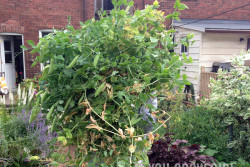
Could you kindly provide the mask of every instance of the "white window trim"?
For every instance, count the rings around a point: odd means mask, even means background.
[[[97,9],[96,3],[98,3],[96,1],[98,0],[95,0],[95,7],[94,14],[98,14],[98,13],[100,9]],[[103,3],[104,5],[103,0],[101,0],[102,4],[101,10],[102,9],[103,11]]]
[[[39,39],[42,38],[42,33],[45,32],[53,33],[55,31],[52,29],[42,29],[40,30],[39,31]],[[40,63],[40,70],[43,71],[44,69],[44,64],[42,63]]]
[[[180,41],[180,54],[182,55],[184,53],[187,57],[189,54],[189,46],[185,46],[187,47],[187,52],[183,52],[182,51],[182,45],[183,45]],[[180,40],[183,38],[187,37],[187,35],[182,35],[180,38]]]

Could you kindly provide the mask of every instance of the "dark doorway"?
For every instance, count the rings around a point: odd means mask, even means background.
[[[103,0],[103,10],[112,10],[114,7],[111,0]]]
[[[14,36],[14,50],[15,64],[16,78],[16,82],[17,84],[23,81],[24,77],[24,72],[23,55],[23,51],[20,47],[22,44],[22,36]]]

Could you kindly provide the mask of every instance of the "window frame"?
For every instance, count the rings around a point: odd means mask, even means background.
[[[39,30],[39,39],[43,37],[42,34],[43,32],[50,33],[54,33],[54,30],[52,29],[43,29]],[[45,66],[44,65],[43,63],[40,63],[40,70],[43,71]]]
[[[99,11],[103,12],[103,11],[108,11],[109,14],[109,11],[111,11],[113,8],[112,9],[106,10],[104,8],[105,8],[105,2],[104,2],[105,0],[99,0],[99,1],[101,1],[101,9],[97,9],[97,2],[98,0],[95,0],[95,10],[94,11],[95,13],[94,14],[98,14]],[[110,0],[112,4],[112,0]],[[102,10],[102,11],[101,10]]]
[[[250,51],[250,37],[248,37],[247,40],[247,51]]]
[[[180,42],[180,54],[184,54],[182,53],[186,54],[187,57],[189,54],[189,46],[186,46],[184,45]],[[182,40],[182,39],[187,37],[187,35],[184,35],[180,37],[180,41]],[[182,52],[182,48],[184,47],[184,52]],[[188,42],[189,42],[189,41],[188,40]],[[185,48],[186,48],[187,49],[185,49]],[[186,50],[186,53],[185,51]]]

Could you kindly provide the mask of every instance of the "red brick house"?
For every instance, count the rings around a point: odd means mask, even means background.
[[[33,68],[30,67],[34,59],[28,52],[23,52],[19,49],[21,44],[27,45],[27,40],[33,40],[36,44],[39,40],[39,38],[51,32],[53,28],[58,29],[64,28],[68,23],[68,17],[71,16],[71,23],[75,28],[79,28],[79,21],[85,21],[95,16],[98,10],[102,8],[105,10],[109,10],[113,8],[110,0],[0,0],[0,7],[0,62],[1,60],[0,72],[5,72],[7,82],[10,88],[15,89],[16,77],[19,79],[32,77],[41,70],[40,64]],[[190,9],[182,12],[181,17],[183,19],[203,19],[238,7],[247,4],[246,6],[214,17],[208,19],[246,20],[250,20],[250,0],[183,0],[182,2],[186,4]],[[164,11],[167,14],[172,13],[175,0],[166,0],[160,1],[160,9]],[[146,4],[152,4],[154,0],[135,0],[135,9],[143,9]]]
[[[27,40],[33,40],[36,44],[39,40],[39,36],[47,35],[45,33],[51,32],[53,28],[57,29],[61,29],[65,27],[68,23],[68,17],[71,16],[71,23],[75,28],[79,28],[79,21],[84,21],[93,17],[94,13],[94,0],[0,0],[0,54],[1,60],[0,72],[5,72],[5,75],[8,86],[13,89],[15,88],[16,78],[20,79],[33,77],[37,73],[41,71],[39,65],[34,68],[30,68],[31,65],[34,59],[28,52],[24,52],[20,49],[20,45],[24,44],[27,45]]]

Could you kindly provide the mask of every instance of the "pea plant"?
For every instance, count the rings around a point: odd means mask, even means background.
[[[32,48],[31,53],[39,53],[33,65],[39,62],[43,63],[50,62],[44,69],[40,78],[42,85],[37,99],[36,108],[32,110],[34,117],[40,108],[47,114],[47,119],[52,122],[52,129],[56,129],[59,133],[58,139],[64,145],[76,145],[76,157],[69,164],[98,166],[133,166],[141,161],[148,164],[147,151],[150,147],[154,139],[158,137],[157,130],[163,127],[170,116],[164,111],[156,109],[148,100],[157,98],[165,88],[172,89],[182,89],[185,84],[189,84],[186,75],[180,75],[180,66],[193,60],[183,55],[182,59],[171,50],[178,45],[173,40],[174,29],[166,30],[164,23],[167,19],[178,19],[178,12],[188,7],[177,0],[174,7],[176,11],[167,17],[157,9],[159,5],[156,0],[153,5],[147,5],[144,10],[136,10],[134,14],[130,14],[130,9],[133,5],[133,1],[122,0],[118,1],[113,0],[114,8],[108,16],[105,12],[100,14],[100,20],[91,19],[81,24],[81,29],[75,29],[69,24],[65,30],[58,30],[41,39],[37,45],[29,41]],[[151,112],[147,119],[138,112],[143,105]],[[150,131],[145,131],[144,126],[152,123],[156,128]],[[120,9],[121,4],[127,9]],[[54,156],[59,157],[55,152]],[[155,116],[157,121],[153,121]]]

